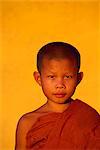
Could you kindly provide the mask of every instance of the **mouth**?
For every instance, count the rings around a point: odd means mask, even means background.
[[[55,94],[54,94],[56,98],[61,98],[65,97],[66,94],[64,93],[57,93]]]

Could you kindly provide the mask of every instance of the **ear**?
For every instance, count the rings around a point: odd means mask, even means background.
[[[39,72],[35,71],[33,74],[34,78],[39,85],[41,86],[41,77]]]
[[[77,81],[77,85],[80,83],[83,78],[83,72],[79,72],[78,74]]]

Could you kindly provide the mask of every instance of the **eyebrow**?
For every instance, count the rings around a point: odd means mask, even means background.
[[[54,74],[55,74],[57,73],[49,70],[49,73]],[[64,72],[64,74],[70,74],[74,72],[72,72]]]

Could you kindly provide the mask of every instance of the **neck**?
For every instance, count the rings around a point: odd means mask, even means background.
[[[72,100],[73,99],[69,99],[66,103],[62,104],[60,103],[56,103],[52,101],[48,100],[46,105],[47,105],[48,110],[53,112],[57,112],[61,113],[68,108]]]

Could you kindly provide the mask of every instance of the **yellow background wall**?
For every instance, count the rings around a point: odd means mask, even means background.
[[[56,41],[62,41],[67,42],[72,44],[78,48],[81,54],[82,60],[81,69],[84,73],[84,78],[82,82],[77,89],[74,98],[78,98],[86,102],[100,112],[100,92],[99,94],[100,86],[100,60],[100,49],[99,40],[100,38],[99,33],[100,29],[99,0],[89,1],[88,0],[78,1],[72,0],[74,1],[57,2],[40,1],[18,0],[1,0],[0,2],[2,10],[1,12],[2,40],[1,44],[2,54],[1,60],[2,66],[0,69],[2,71],[1,102],[0,108],[1,120],[0,118],[1,124],[0,132],[1,140],[0,138],[1,146],[1,150],[14,150],[15,135],[15,131],[18,120],[24,113],[34,110],[43,104],[47,100],[43,95],[41,90],[34,80],[32,75],[34,70],[36,69],[36,54],[40,47],[49,42]]]

